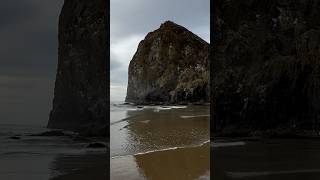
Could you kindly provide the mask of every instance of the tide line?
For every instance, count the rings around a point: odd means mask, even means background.
[[[173,147],[161,149],[153,150],[142,152],[137,153],[133,154],[121,155],[111,157],[111,159],[114,159],[123,157],[132,156],[141,155],[153,153],[157,152],[161,152],[173,150],[188,148],[192,148],[204,146],[206,144],[210,142],[210,140],[206,140],[206,141],[199,143],[201,144],[188,146]]]
[[[180,117],[185,119],[190,118],[203,117],[208,117],[211,115],[195,115],[191,116],[180,116]]]

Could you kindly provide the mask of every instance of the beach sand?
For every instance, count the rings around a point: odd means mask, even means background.
[[[56,177],[49,179],[52,180],[104,180],[109,179],[109,170],[107,162],[107,156],[106,152],[101,154],[91,154],[79,156],[63,156],[56,158],[55,163],[54,161],[52,169],[53,168],[63,174]]]
[[[209,129],[210,119],[208,106],[170,106],[166,107],[152,106],[146,106],[136,109],[132,106],[122,108],[110,112],[112,117],[110,131],[110,158],[111,156],[110,166],[111,180],[142,180],[146,179],[159,180],[180,180],[209,179],[210,150],[208,142],[210,133]]]
[[[110,163],[113,168],[111,170],[111,180],[122,180],[124,179],[133,180],[149,179],[156,180],[177,180],[181,179],[185,180],[204,179],[210,179],[210,172],[209,174],[210,166],[209,160],[210,156],[210,150],[209,143],[200,146],[194,147],[172,149],[152,152],[135,155],[131,155],[119,157],[112,158]]]

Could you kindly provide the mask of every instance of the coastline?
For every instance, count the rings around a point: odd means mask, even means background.
[[[208,142],[199,146],[180,148],[174,148],[161,151],[157,151],[151,152],[141,153],[134,155],[121,156],[113,158],[110,161],[112,169],[111,170],[111,179],[118,180],[123,179],[123,178],[132,180],[135,179],[146,179],[163,180],[161,179],[172,180],[180,179],[189,180],[193,180],[198,178],[205,179],[210,179],[210,161],[207,159],[210,159],[210,143]],[[122,169],[126,169],[127,171],[123,173]]]
[[[206,106],[210,106],[211,103],[209,102],[183,102],[177,103],[161,102],[143,102],[139,103],[131,102],[124,102],[120,105],[124,105],[141,106],[179,106],[183,105],[188,106],[193,105]]]
[[[46,179],[72,179],[72,177],[78,177],[74,179],[77,179],[90,176],[84,176],[93,173],[93,176],[104,177],[108,167],[106,162],[107,156],[107,140],[104,138],[91,138],[79,136],[69,131],[55,130],[51,130],[39,125],[40,126],[18,125],[0,125],[0,154],[1,158],[0,165],[2,167],[0,174],[0,179],[10,179],[14,180],[27,179],[41,180]],[[100,148],[97,147],[99,143]],[[104,143],[106,147],[102,146]]]
[[[108,171],[106,159],[107,158],[105,153],[100,153],[102,154],[93,154],[86,156],[88,157],[80,156],[73,157],[74,161],[75,162],[70,162],[70,160],[68,156],[62,157],[61,158],[59,166],[63,167],[67,166],[68,167],[73,166],[73,168],[69,168],[61,169],[65,171],[64,174],[56,176],[57,177],[50,178],[50,180],[84,180],[93,179],[91,180],[100,179],[108,179]]]
[[[210,162],[209,123],[209,106],[185,105],[180,105],[176,106],[170,105],[155,105],[151,104],[145,105],[135,105],[126,103],[116,104],[111,103],[111,107],[110,138],[110,161],[111,179],[118,180],[126,179],[131,180],[151,179],[160,180],[166,179],[170,180],[183,179],[210,179],[209,166]],[[200,160],[199,169],[197,164],[198,160]]]

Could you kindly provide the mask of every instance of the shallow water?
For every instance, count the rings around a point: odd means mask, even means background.
[[[164,107],[158,106],[146,106],[139,108],[132,106],[117,106],[111,109],[110,145],[111,169],[111,179],[156,179],[209,179],[209,170],[210,154],[209,145],[204,145],[209,139],[209,106],[168,106]]]
[[[100,168],[101,177],[107,177],[106,172],[107,167],[106,156],[107,151],[104,149],[97,150],[85,148],[89,142],[83,141],[75,141],[68,137],[47,137],[31,136],[29,135],[47,131],[49,130],[43,127],[33,126],[11,125],[0,125],[0,179],[16,180],[27,179],[38,180],[61,179],[67,175],[74,174],[84,174],[84,172],[91,168],[98,170]],[[13,136],[17,136],[22,139],[9,139]],[[102,172],[101,167],[106,167]],[[74,178],[68,178],[72,180]]]
[[[209,160],[210,156],[209,151],[209,143],[200,146],[184,148],[179,148],[153,152],[140,154],[117,157],[111,159],[111,180],[131,179],[141,179],[164,180],[162,179],[170,180],[174,180],[181,179],[185,180],[204,179],[210,179],[209,168],[210,164]]]
[[[320,177],[320,141],[313,139],[262,139],[254,141],[242,141],[230,140],[223,142],[213,143],[212,154],[213,176],[215,180],[241,180],[245,179],[252,180],[281,180],[285,179],[296,180],[302,179],[307,180],[318,180]]]

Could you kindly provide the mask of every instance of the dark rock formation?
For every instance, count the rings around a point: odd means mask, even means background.
[[[209,102],[209,66],[208,62],[209,48],[209,44],[185,28],[169,21],[162,24],[160,28],[148,34],[143,41],[140,42],[138,49],[130,63],[128,74],[128,84],[126,102],[131,102],[139,104],[179,103],[196,102]]]
[[[107,145],[105,143],[99,142],[93,142],[95,143],[91,143],[86,147],[89,148],[107,148]]]
[[[57,136],[67,136],[71,137],[73,135],[71,134],[66,133],[61,130],[51,130],[53,131],[47,131],[42,133],[34,134],[30,135],[33,136],[44,136],[48,137]]]
[[[280,134],[284,131],[292,133],[310,131],[320,131],[320,28],[320,0],[220,0],[215,3],[214,24],[214,31],[212,67],[213,116],[214,133],[216,136],[223,135],[253,135],[257,133],[275,131]]]
[[[48,125],[49,128],[57,128],[81,131],[90,128],[105,126],[107,125],[108,107],[107,99],[108,81],[107,77],[108,67],[107,52],[108,48],[107,29],[107,1],[103,0],[96,0],[92,1],[82,0],[65,0],[64,6],[60,15],[59,26],[59,53],[58,68],[56,77],[53,107],[50,115],[50,119]]]
[[[18,140],[22,139],[21,138],[20,136],[12,136],[10,137],[9,138],[9,139]]]

